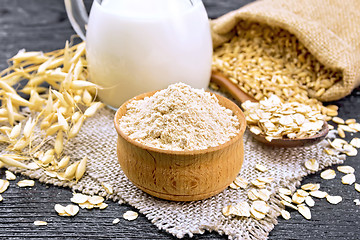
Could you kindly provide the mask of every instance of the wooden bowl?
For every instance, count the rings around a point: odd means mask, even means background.
[[[210,197],[224,190],[235,179],[241,168],[243,161],[244,152],[243,147],[243,136],[246,126],[245,116],[236,104],[224,97],[215,94],[221,105],[233,111],[240,121],[240,130],[238,134],[226,143],[218,146],[202,150],[184,151],[178,151],[166,150],[147,146],[131,139],[119,129],[119,120],[126,112],[126,106],[130,101],[142,99],[152,95],[156,92],[150,92],[138,96],[126,102],[118,109],[114,118],[115,127],[118,134],[117,149],[118,160],[125,174],[132,183],[145,192],[159,198],[176,201],[189,201],[205,199]]]

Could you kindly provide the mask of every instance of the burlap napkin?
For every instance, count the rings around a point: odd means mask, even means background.
[[[336,83],[325,92],[318,100],[329,101],[337,100],[351,93],[354,88],[360,85],[360,46],[359,42],[360,36],[360,1],[356,0],[278,0],[264,0],[252,3],[212,21],[211,24],[214,48],[229,40],[235,33],[234,28],[239,21],[254,21],[282,28],[295,35],[318,60],[327,67],[339,70],[343,73],[343,77],[342,81]]]
[[[141,191],[128,180],[117,161],[116,148],[117,134],[113,125],[114,111],[104,108],[99,111],[96,115],[86,121],[77,137],[69,141],[66,145],[65,152],[73,161],[88,157],[88,162],[86,174],[78,183],[63,181],[47,176],[42,169],[35,170],[25,170],[14,168],[9,169],[50,184],[69,187],[73,190],[89,194],[98,194],[114,200],[127,203],[135,207],[142,213],[156,226],[180,238],[186,235],[192,236],[197,233],[202,233],[206,230],[228,235],[232,239],[265,239],[276,223],[276,219],[283,207],[277,194],[277,189],[282,186],[294,190],[300,183],[301,178],[312,173],[304,167],[304,161],[314,157],[320,164],[319,170],[330,165],[343,162],[345,156],[329,156],[322,150],[328,145],[327,140],[310,147],[290,149],[270,147],[257,143],[246,131],[244,137],[244,163],[240,175],[249,181],[253,180],[259,177],[274,177],[275,181],[266,187],[273,194],[268,202],[271,207],[270,211],[263,220],[256,220],[252,218],[234,218],[222,216],[222,208],[230,204],[235,204],[241,201],[248,201],[247,192],[253,187],[249,186],[246,190],[236,190],[228,188],[219,194],[206,200],[191,202],[172,202],[155,198]],[[107,194],[101,183],[107,183],[112,185],[114,189],[114,194]],[[254,168],[257,163],[265,166],[270,170],[263,174]],[[48,140],[42,150],[52,149],[52,139]],[[4,148],[2,148],[0,154],[4,153]]]

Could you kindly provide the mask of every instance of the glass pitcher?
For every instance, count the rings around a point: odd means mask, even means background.
[[[104,103],[116,109],[127,100],[141,93],[162,89],[173,83],[182,82],[197,88],[207,88],[211,73],[212,45],[209,22],[206,11],[201,0],[94,0],[90,13],[89,18],[82,0],[64,0],[69,19],[74,29],[81,38],[86,41],[86,51],[90,80],[104,88],[98,92],[99,97]]]

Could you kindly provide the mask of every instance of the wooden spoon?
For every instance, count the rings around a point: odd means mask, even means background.
[[[251,132],[252,136],[258,141],[268,145],[279,147],[299,147],[312,145],[317,143],[324,139],[328,133],[329,129],[326,121],[325,120],[322,129],[316,134],[312,136],[303,138],[287,139],[288,138],[274,139],[270,142],[265,139],[265,135],[261,134],[257,135]],[[253,102],[258,102],[256,99],[244,92],[234,83],[221,73],[213,71],[211,77],[210,81],[218,85],[230,94],[233,98],[241,103],[245,102],[245,101],[249,100]]]

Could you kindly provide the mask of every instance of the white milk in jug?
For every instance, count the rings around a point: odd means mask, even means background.
[[[197,88],[204,88],[208,86],[211,70],[212,45],[208,18],[204,7],[201,1],[196,0],[105,0],[101,1],[94,1],[90,14],[86,38],[87,58],[89,66],[90,80],[104,87],[99,92],[99,98],[105,103],[113,107],[117,108],[127,100],[139,94],[165,88],[171,83],[182,82]]]

